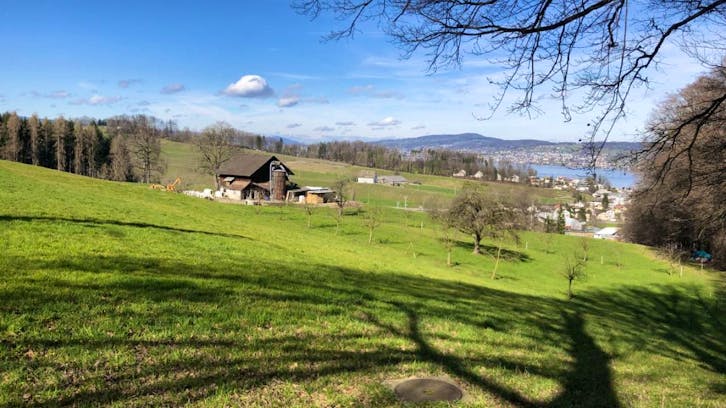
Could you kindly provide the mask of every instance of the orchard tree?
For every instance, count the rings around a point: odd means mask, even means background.
[[[370,25],[382,31],[401,47],[407,57],[421,50],[427,55],[429,70],[460,64],[466,58],[483,58],[495,66],[504,67],[503,75],[489,80],[499,86],[500,92],[491,107],[492,115],[514,92],[512,104],[504,108],[529,114],[538,113],[537,101],[542,92],[559,99],[564,120],[570,120],[573,113],[593,115],[587,137],[592,167],[615,123],[623,118],[634,89],[648,85],[648,77],[663,62],[667,62],[665,52],[670,48],[680,48],[693,60],[709,67],[717,66],[726,48],[726,0],[683,1],[609,0],[488,0],[484,1],[436,0],[297,0],[293,4],[299,12],[315,18],[322,14],[331,14],[343,23],[328,35],[329,40],[350,37]],[[714,112],[724,105],[726,93],[718,92],[698,109],[680,119],[681,124],[708,122]],[[666,134],[645,146],[641,154],[647,154],[670,140]],[[699,138],[700,128],[696,127],[690,137]]]
[[[570,257],[565,257],[563,267],[562,273],[568,282],[568,299],[572,299],[574,296],[572,288],[574,280],[582,280],[586,276],[585,269],[586,264],[583,260],[581,254],[574,254]]]

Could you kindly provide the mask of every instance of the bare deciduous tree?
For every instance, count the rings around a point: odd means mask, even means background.
[[[344,214],[344,209],[346,204],[348,200],[348,188],[350,181],[348,178],[338,178],[333,184],[333,189],[336,194],[335,201],[337,209],[337,215],[338,225],[342,222],[342,218]]]
[[[464,58],[486,58],[493,64],[504,68],[504,76],[489,80],[500,86],[501,92],[492,104],[492,113],[501,107],[506,95],[513,92],[517,95],[509,110],[538,114],[537,97],[541,89],[560,100],[563,118],[568,121],[573,113],[590,113],[594,115],[587,139],[593,165],[615,123],[623,117],[633,89],[648,85],[648,77],[664,59],[664,51],[671,47],[679,47],[694,59],[709,67],[726,49],[726,35],[722,32],[726,22],[726,0],[685,1],[607,0],[550,1],[528,0],[487,0],[483,1],[437,0],[298,0],[293,4],[300,12],[314,18],[324,13],[334,14],[344,25],[329,33],[330,40],[353,36],[360,27],[372,21],[403,48],[406,57],[418,51],[427,53],[430,70],[461,63]],[[726,94],[722,92],[683,123],[708,121],[714,109],[723,106]],[[657,148],[657,142],[644,149]],[[571,95],[585,95],[573,100]]]
[[[161,171],[161,148],[160,131],[155,125],[153,118],[139,115],[132,118],[130,133],[130,137],[128,141],[129,150],[135,158],[135,165],[141,174],[141,182],[148,183],[152,181],[152,175]]]
[[[18,161],[20,156],[21,146],[21,140],[20,136],[21,128],[21,121],[19,116],[14,112],[12,112],[7,119],[6,127],[7,143],[6,141],[4,156],[7,160]]]
[[[66,154],[67,124],[64,118],[62,116],[53,121],[53,136],[55,151],[55,159],[56,169],[62,171],[66,171]]]
[[[383,212],[381,208],[376,206],[368,206],[363,214],[363,223],[367,228],[369,232],[368,240],[368,244],[372,244],[373,240],[373,236],[375,229],[381,225],[383,220]]]
[[[28,126],[30,142],[30,157],[32,165],[39,165],[41,161],[41,142],[40,122],[38,116],[34,113],[28,120]]]
[[[726,268],[726,184],[726,104],[714,108],[713,101],[726,94],[726,66],[714,69],[665,101],[654,115],[648,127],[646,142],[652,146],[650,153],[640,156],[637,164],[640,175],[640,184],[633,195],[626,222],[626,235],[630,240],[658,247],[675,241],[685,248],[695,247],[710,250],[714,255],[714,265],[720,268]],[[709,117],[694,118],[704,111],[709,111]]]
[[[208,127],[198,136],[194,140],[194,144],[199,154],[199,161],[198,168],[205,173],[214,176],[215,184],[215,189],[219,190],[220,185],[216,173],[219,168],[232,157],[233,150],[232,141],[237,131],[225,122],[217,122],[216,124]]]
[[[574,295],[572,289],[573,282],[576,280],[583,279],[585,276],[585,263],[582,259],[582,256],[578,254],[574,254],[570,257],[565,257],[563,267],[563,275],[568,281],[568,299],[572,299]]]

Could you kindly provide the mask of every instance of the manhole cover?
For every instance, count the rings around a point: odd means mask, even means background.
[[[404,401],[414,402],[435,401],[457,401],[462,398],[463,394],[459,387],[443,380],[428,378],[418,378],[404,381],[395,386],[394,391],[398,398]]]

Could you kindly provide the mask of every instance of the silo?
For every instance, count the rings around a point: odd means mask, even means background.
[[[273,170],[271,184],[272,182],[272,200],[279,201],[283,201],[285,197],[286,191],[286,174],[285,170],[281,169]]]

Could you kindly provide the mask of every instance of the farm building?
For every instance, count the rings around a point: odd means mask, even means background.
[[[403,184],[408,184],[408,180],[404,177],[399,175],[390,175],[388,176],[381,176],[378,178],[378,182],[382,184],[386,184],[396,186],[405,185]]]
[[[320,204],[332,202],[336,199],[336,194],[333,190],[323,187],[314,187],[306,186],[302,188],[287,190],[286,200],[292,202],[296,202],[310,204]]]
[[[367,184],[375,184],[378,182],[378,178],[376,172],[364,171],[359,174],[357,181],[358,183]]]
[[[234,156],[217,170],[217,176],[222,196],[242,200],[270,200],[282,201],[286,196],[288,177],[294,174],[291,169],[274,156],[245,153],[242,153]]]

